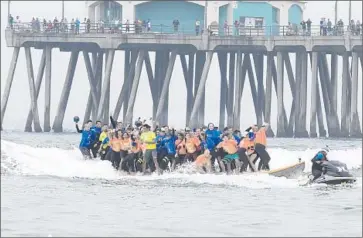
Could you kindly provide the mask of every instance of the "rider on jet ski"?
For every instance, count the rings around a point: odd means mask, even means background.
[[[311,159],[312,165],[312,175],[314,176],[313,180],[315,180],[320,177],[323,173],[323,168],[322,164],[324,161],[328,161],[327,155],[329,151],[329,148],[327,147],[322,149],[313,157],[312,161]]]

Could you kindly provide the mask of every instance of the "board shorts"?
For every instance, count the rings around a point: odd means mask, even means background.
[[[229,154],[225,155],[223,159],[221,160],[224,162],[229,163],[233,161],[234,160],[240,159],[239,158],[239,157],[237,153],[233,154]]]

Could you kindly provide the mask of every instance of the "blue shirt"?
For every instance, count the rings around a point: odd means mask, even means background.
[[[156,138],[156,147],[158,152],[160,152],[163,148],[164,150],[163,140],[165,137],[165,135],[161,136],[162,135],[158,135]]]
[[[92,126],[90,130],[91,130],[91,143],[92,143],[98,140],[99,136],[101,133],[101,128],[94,126]]]
[[[236,140],[237,144],[239,144],[241,140],[241,138],[236,135],[233,135],[234,139]]]
[[[207,129],[205,133],[207,137],[208,138],[212,139],[215,145],[217,145],[221,142],[221,138],[220,137],[221,133],[220,131],[215,129],[211,130]]]
[[[84,148],[89,148],[91,143],[91,133],[93,133],[89,130],[90,131],[83,130],[82,133],[82,135],[79,147]]]
[[[215,146],[216,146],[213,140],[212,139],[207,137],[205,141],[204,139],[201,143],[202,147],[204,150],[206,149],[210,150],[208,151],[214,150]]]
[[[166,149],[168,154],[175,155],[176,151],[175,143],[176,139],[176,137],[174,136],[167,136],[169,137],[165,137],[162,141],[162,145],[164,149],[165,148]]]

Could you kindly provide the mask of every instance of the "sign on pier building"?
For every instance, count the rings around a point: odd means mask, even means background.
[[[303,12],[306,2],[302,1],[209,1],[206,7],[204,1],[87,1],[86,5],[88,16],[92,22],[96,23],[100,21],[107,22],[119,21],[124,24],[128,19],[131,25],[135,20],[146,21],[150,20],[154,32],[159,31],[166,33],[174,31],[173,24],[173,20],[179,20],[178,32],[195,32],[195,25],[196,21],[200,21],[200,27],[203,28],[204,24],[204,9],[207,7],[207,26],[212,25],[218,29],[218,34],[234,34],[233,26],[237,22],[241,27],[267,35],[279,35],[279,26],[287,26],[289,22],[298,26],[303,19]],[[226,25],[231,29],[226,32]]]

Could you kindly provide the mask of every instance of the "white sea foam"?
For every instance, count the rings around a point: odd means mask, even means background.
[[[109,161],[91,160],[84,160],[78,149],[67,150],[58,148],[40,148],[22,144],[1,140],[2,156],[1,154],[2,166],[2,171],[5,170],[20,174],[29,175],[43,175],[70,178],[74,177],[96,179],[119,180],[123,180],[127,179],[141,181],[173,180],[176,183],[186,183],[209,184],[213,185],[220,184],[257,188],[282,187],[295,187],[300,185],[297,180],[283,178],[279,178],[260,173],[239,175],[219,175],[191,174],[186,171],[181,171],[173,173],[166,173],[160,176],[156,175],[148,176],[128,176],[122,175],[114,170]],[[284,149],[272,148],[268,150],[271,157],[270,165],[272,169],[278,168],[282,166],[286,166],[297,162],[299,157],[306,162],[305,172],[309,172],[311,165],[310,160],[316,151],[316,149],[309,149],[305,151],[292,151]],[[359,168],[362,164],[362,148],[342,150],[332,150],[329,154],[330,160],[338,160],[347,164],[348,168]]]

